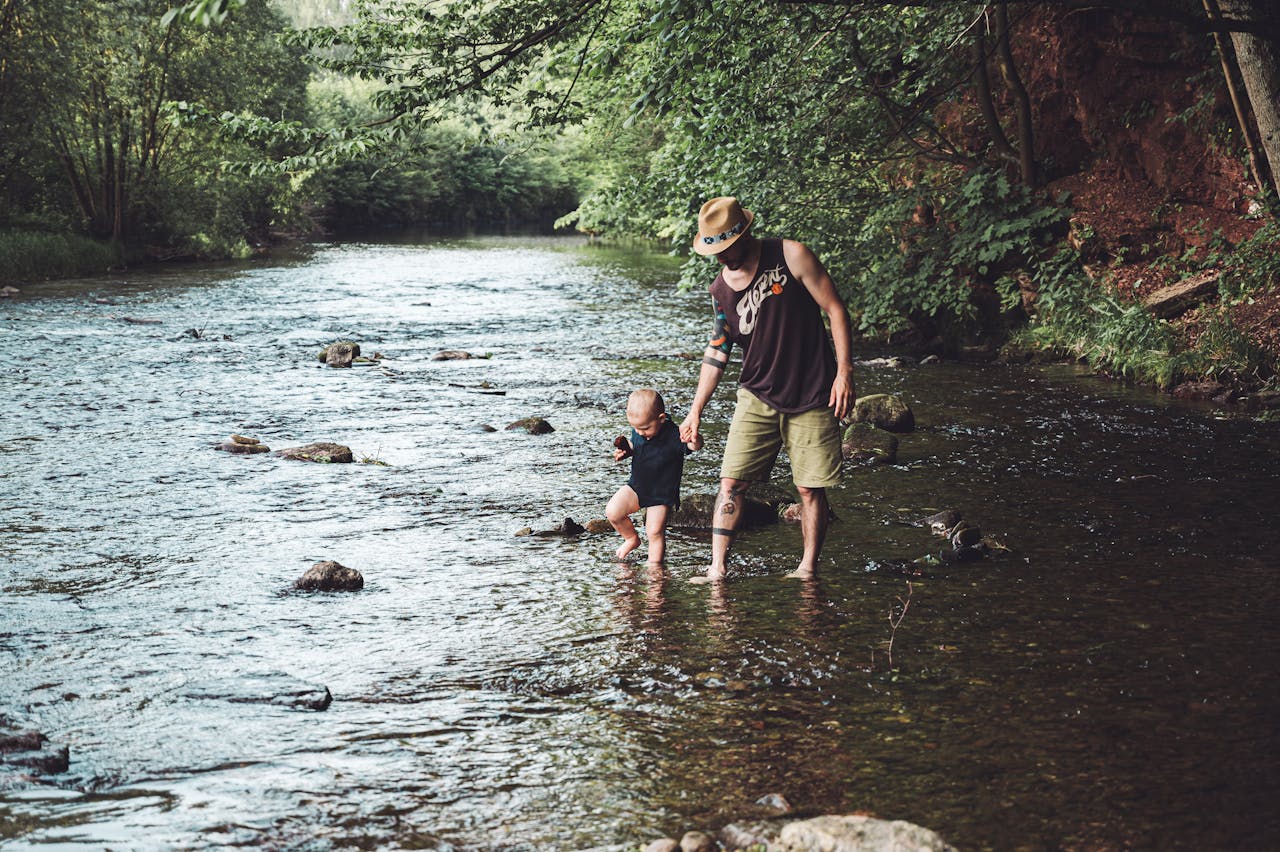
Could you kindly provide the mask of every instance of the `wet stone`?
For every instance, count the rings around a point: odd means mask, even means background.
[[[364,580],[359,571],[346,567],[335,561],[328,560],[315,563],[294,583],[293,589],[304,591],[356,591],[363,588]]]
[[[470,360],[476,356],[468,352],[459,350],[443,350],[433,354],[429,360],[435,361],[458,360]]]
[[[908,405],[899,397],[889,394],[875,394],[858,398],[855,403],[852,419],[854,423],[866,423],[887,431],[897,433],[906,433],[914,430],[914,414]]]
[[[718,838],[723,848],[733,850],[744,850],[754,848],[774,849],[782,826],[778,822],[762,821],[741,821],[725,825],[719,832]]]
[[[947,536],[963,519],[961,513],[955,510],[945,510],[922,519],[921,525],[929,527],[932,532],[937,535]]]
[[[643,852],[677,852],[681,849],[679,841],[669,838],[662,838],[651,842],[644,847]]]
[[[234,454],[256,454],[270,452],[269,447],[260,443],[247,444],[232,440],[228,440],[214,445],[215,449]]]
[[[698,529],[709,529],[717,495],[704,493],[682,496],[680,507],[669,514],[668,527],[673,528]],[[773,504],[753,497],[748,494],[744,501],[743,515],[737,528],[739,532],[778,523],[778,504]]]
[[[305,446],[283,449],[276,453],[279,457],[294,460],[322,463],[350,463],[354,460],[350,447],[330,442],[317,442]]]
[[[757,800],[755,804],[769,809],[780,815],[791,813],[794,809],[790,802],[782,794],[776,793],[769,793]]]
[[[532,435],[539,435],[546,434],[556,431],[545,419],[538,417],[530,417],[518,420],[511,423],[506,427],[506,431],[522,431]]]
[[[842,455],[846,460],[892,464],[896,461],[899,447],[899,439],[889,432],[869,423],[853,423],[845,431],[842,438]]]
[[[931,830],[905,821],[891,821],[856,815],[835,816],[829,815],[791,823],[783,828],[776,848],[788,852],[808,852],[819,849],[846,852],[880,852],[884,850],[897,850],[901,852],[955,852],[955,848]]]
[[[954,530],[950,538],[953,548],[958,549],[975,545],[982,541],[982,534],[980,529],[976,527],[963,526]]]
[[[789,503],[779,507],[778,512],[779,519],[785,523],[792,524],[800,524],[803,512],[803,505],[800,503]],[[836,521],[837,517],[834,511],[828,506],[828,521]]]
[[[682,837],[678,847],[681,852],[715,852],[716,848],[716,842],[708,835],[699,831],[690,831],[685,833]]]
[[[565,517],[562,523],[553,528],[527,533],[536,537],[567,536],[576,536],[581,534],[587,530],[571,517]]]
[[[319,352],[319,360],[331,367],[343,368],[350,367],[354,359],[360,355],[361,350],[359,344],[352,341],[337,341]]]
[[[4,787],[4,778],[7,769],[25,775],[50,775],[65,772],[69,766],[69,746],[52,743],[44,734],[37,731],[0,731],[0,790]]]

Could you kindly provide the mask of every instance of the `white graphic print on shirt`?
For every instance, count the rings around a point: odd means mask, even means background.
[[[789,280],[782,270],[784,268],[780,265],[763,272],[744,293],[736,307],[739,318],[739,334],[748,335],[752,333],[757,322],[760,305],[768,296],[781,294]]]

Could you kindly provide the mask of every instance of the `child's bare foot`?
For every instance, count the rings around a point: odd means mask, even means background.
[[[620,561],[624,559],[640,545],[640,537],[637,535],[631,538],[624,538],[623,542],[618,548],[615,553],[616,559]]]

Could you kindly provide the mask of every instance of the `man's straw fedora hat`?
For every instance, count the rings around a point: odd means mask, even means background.
[[[751,211],[744,209],[735,197],[718,197],[706,201],[700,209],[698,219],[698,233],[693,244],[693,252],[706,256],[716,255],[728,248],[750,230],[754,217]]]

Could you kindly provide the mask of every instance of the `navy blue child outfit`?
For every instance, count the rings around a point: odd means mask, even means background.
[[[685,455],[692,452],[680,438],[679,428],[668,418],[652,438],[646,440],[633,429],[630,440],[633,452],[631,474],[628,484],[638,495],[640,508],[659,505],[679,507],[679,488]]]

